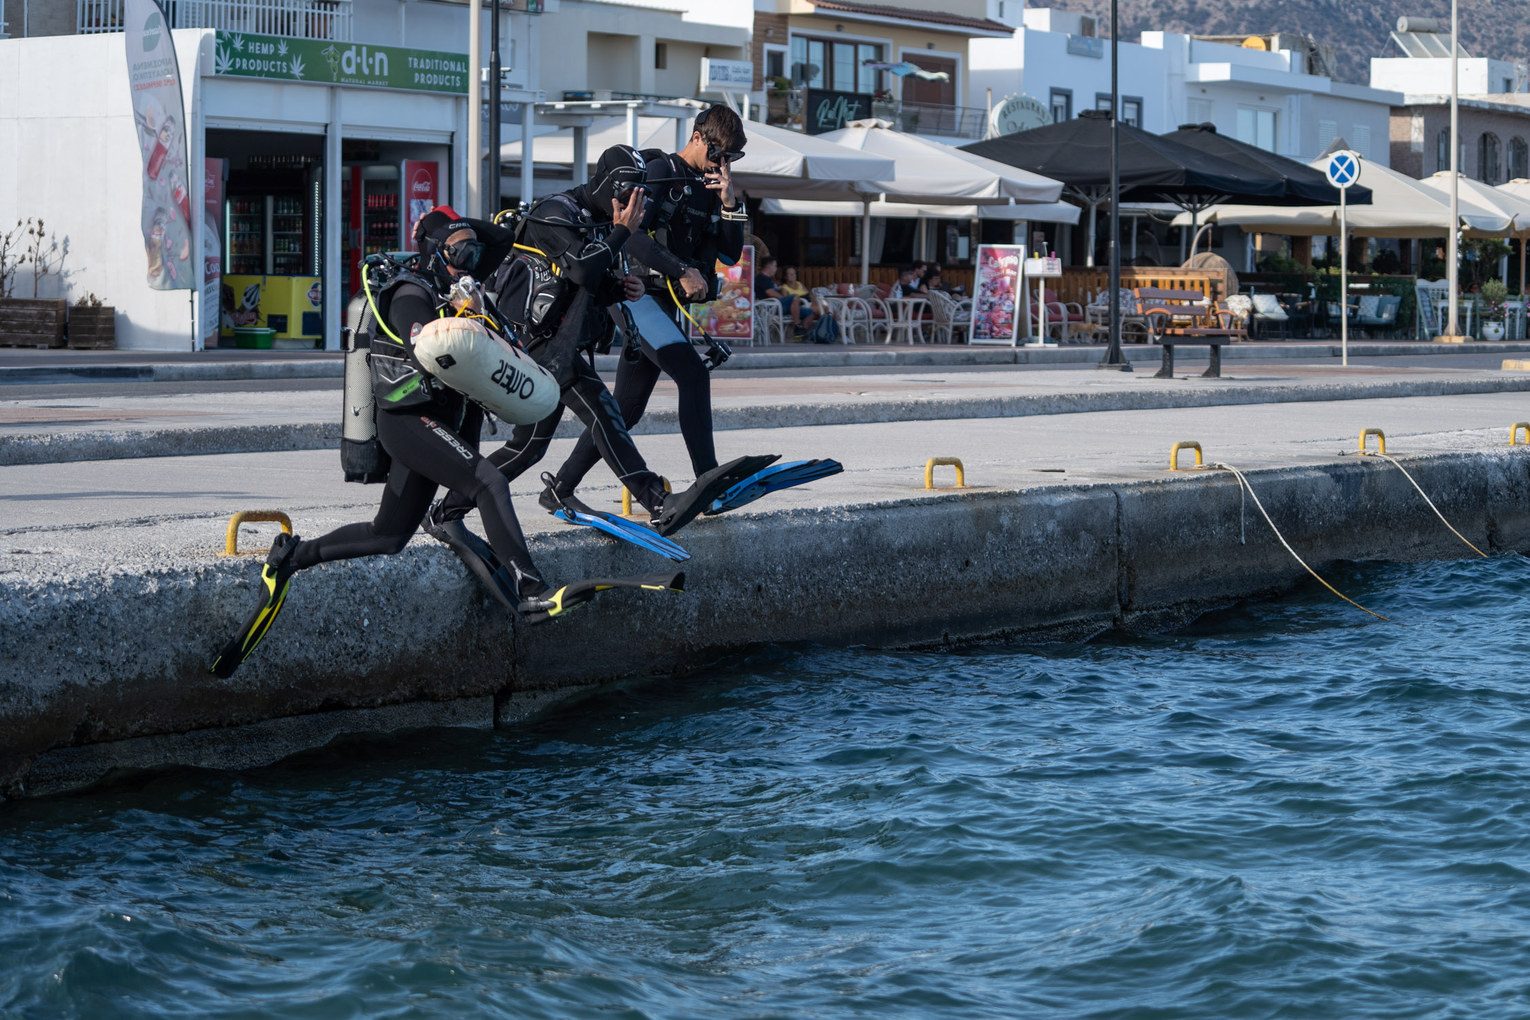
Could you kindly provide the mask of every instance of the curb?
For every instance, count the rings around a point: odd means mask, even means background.
[[[896,422],[1040,416],[1080,413],[1435,396],[1530,391],[1530,376],[1505,376],[1500,378],[1404,380],[1348,383],[1254,385],[1232,389],[1191,379],[1189,388],[1166,385],[1154,391],[1083,392],[995,397],[900,399],[829,405],[810,404],[715,408],[713,425],[720,431]],[[0,436],[0,467],[104,460],[338,449],[341,430],[340,421],[293,424],[41,433]],[[636,436],[678,432],[678,417],[673,410],[650,412],[633,431]],[[555,438],[576,438],[583,428],[574,418],[564,417]],[[486,441],[504,439],[504,428]]]

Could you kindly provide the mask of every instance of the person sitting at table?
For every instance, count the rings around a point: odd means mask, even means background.
[[[773,257],[767,257],[760,262],[754,283],[754,291],[757,302],[769,299],[778,301],[788,323],[805,331],[817,322],[818,315],[806,296],[806,290],[797,284],[803,291],[802,296],[789,293],[776,283],[774,277],[779,261]]]
[[[782,279],[778,284],[778,288],[786,295],[798,298],[806,298],[809,293],[808,288],[800,281],[797,266],[787,266],[782,271]]]
[[[901,271],[897,282],[893,284],[887,296],[894,301],[905,297],[916,296],[919,277],[917,267],[909,266]]]

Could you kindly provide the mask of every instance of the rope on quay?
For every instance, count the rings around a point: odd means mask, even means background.
[[[1380,429],[1364,429],[1360,434],[1360,446],[1355,455],[1375,457],[1388,461],[1400,471],[1425,501],[1430,508],[1452,534],[1480,557],[1489,558],[1487,554],[1478,548],[1455,528],[1407,470],[1398,461],[1387,454],[1385,438]],[[1369,436],[1376,436],[1378,440],[1378,449],[1374,451],[1367,448],[1366,441]],[[1511,430],[1511,443],[1514,436]]]
[[[1389,618],[1362,605],[1342,593],[1315,571],[1287,542],[1271,518],[1243,473],[1236,468],[1223,462],[1218,462],[1212,466],[1217,469],[1223,469],[1233,473],[1286,551],[1315,579],[1333,594],[1345,602],[1383,622],[1394,622]]]

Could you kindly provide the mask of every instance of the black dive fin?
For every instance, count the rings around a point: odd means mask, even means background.
[[[519,600],[511,573],[499,560],[488,543],[470,530],[461,518],[436,521],[428,514],[424,526],[428,534],[449,547],[498,602],[512,612],[517,611]]]
[[[779,454],[740,457],[702,474],[689,489],[669,494],[665,498],[660,513],[653,518],[652,525],[661,535],[667,536],[678,530],[712,505],[715,500],[731,487],[762,470],[779,459]]]
[[[601,578],[576,581],[563,586],[543,597],[522,602],[520,619],[526,623],[538,623],[559,617],[592,600],[601,592],[623,588],[650,591],[683,591],[685,575],[682,571],[666,574],[642,575],[618,578]]]
[[[223,647],[209,668],[211,673],[220,678],[229,678],[260,643],[283,608],[291,577],[297,570],[292,564],[292,555],[300,541],[296,536],[283,533],[274,541],[261,572],[262,600],[236,636]]]
[[[774,464],[734,485],[714,501],[706,513],[714,515],[737,509],[774,492],[819,480],[843,472],[843,466],[836,460],[823,459]]]

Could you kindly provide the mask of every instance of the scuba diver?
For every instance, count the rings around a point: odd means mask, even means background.
[[[367,303],[375,320],[370,357],[371,389],[376,401],[376,438],[391,462],[377,515],[371,521],[343,526],[313,540],[279,533],[261,571],[262,600],[239,633],[223,648],[210,668],[219,677],[227,677],[253,652],[281,610],[294,573],[320,563],[401,552],[425,516],[439,485],[460,493],[479,509],[488,538],[464,557],[493,595],[525,624],[556,618],[611,587],[683,590],[683,574],[579,581],[553,589],[536,570],[510,499],[508,479],[474,449],[483,411],[463,394],[444,385],[415,358],[415,342],[452,311],[482,313],[471,275],[483,250],[470,223],[458,220],[438,224],[419,257],[400,268],[377,294],[370,287],[371,263],[363,268]]]
[[[602,152],[591,182],[537,201],[520,217],[514,231],[513,251],[488,282],[500,315],[516,329],[526,352],[560,384],[562,400],[549,416],[535,424],[516,426],[508,443],[487,459],[512,481],[543,458],[567,407],[585,424],[593,457],[602,458],[651,516],[651,526],[594,510],[571,497],[542,505],[562,520],[591,527],[677,561],[690,555],[667,538],[712,505],[721,494],[778,459],[775,455],[744,457],[719,466],[714,459],[699,471],[692,487],[672,494],[661,477],[649,469],[637,449],[616,402],[593,366],[593,352],[610,343],[613,323],[605,308],[642,295],[642,281],[616,273],[619,253],[643,219],[646,195],[644,159],[636,149],[618,144]],[[454,548],[462,533],[461,518],[475,505],[470,493],[458,488],[432,508],[426,522],[426,531]]]
[[[742,157],[747,140],[742,121],[732,108],[718,103],[698,113],[687,145],[677,153],[646,152],[645,180],[654,197],[641,229],[627,241],[625,251],[641,274],[644,293],[628,295],[621,307],[627,334],[613,394],[629,429],[640,421],[662,371],[678,386],[678,420],[696,476],[701,477],[717,467],[712,415],[709,371],[731,356],[728,347],[706,336],[711,348],[705,362],[693,346],[682,321],[698,326],[684,305],[716,298],[716,263],[735,264],[742,254],[747,214],[733,191],[731,164]],[[719,495],[705,511],[711,515],[740,507],[768,493],[838,473],[843,468],[834,460],[800,461],[770,466],[776,458]],[[576,489],[598,460],[598,437],[587,429],[562,467],[547,482],[538,503],[552,511],[573,501]]]

